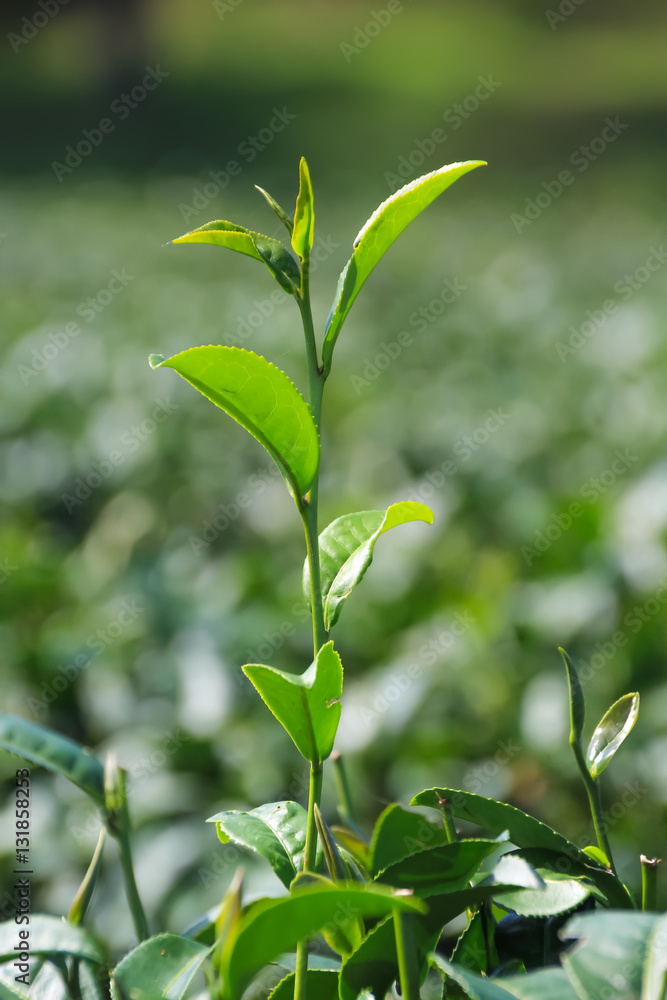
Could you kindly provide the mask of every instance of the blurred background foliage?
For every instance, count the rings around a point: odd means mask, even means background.
[[[154,921],[177,931],[220,898],[234,864],[203,820],[216,811],[288,797],[304,800],[304,770],[291,743],[239,673],[249,659],[301,672],[310,662],[310,633],[299,590],[303,548],[299,518],[258,445],[169,371],[150,372],[146,357],[206,343],[234,343],[263,353],[304,386],[303,348],[297,310],[262,267],[209,246],[164,247],[165,242],[212,218],[225,217],[276,236],[280,227],[252,185],[261,183],[286,207],[294,204],[298,156],[307,155],[315,187],[321,262],[313,278],[316,319],[321,330],[355,234],[371,212],[400,183],[449,161],[484,157],[490,166],[461,180],[409,229],[373,274],[341,334],[325,404],[322,521],[410,496],[433,506],[435,526],[410,525],[381,540],[373,568],[344,611],[334,637],[347,671],[339,749],[345,754],[361,822],[367,829],[386,803],[438,782],[506,798],[586,844],[593,836],[567,741],[566,684],[556,645],[565,644],[584,672],[590,728],[614,699],[635,688],[643,695],[638,726],[603,783],[622,874],[639,883],[638,853],[663,854],[667,795],[667,548],[667,384],[664,159],[667,116],[667,9],[654,2],[427,2],[379,3],[174,0],[118,3],[4,3],[2,12],[0,248],[3,358],[0,399],[0,676],[3,709],[46,724],[103,753],[113,748],[131,775],[140,885]],[[39,909],[66,911],[93,848],[99,822],[77,790],[35,771],[33,816]],[[97,926],[120,946],[130,942],[113,848],[96,907]],[[14,825],[5,793],[0,848],[10,871]],[[249,862],[250,891],[278,892],[273,876]],[[333,789],[325,785],[326,812],[334,817]],[[16,763],[4,757],[0,774],[9,778]],[[557,191],[564,169],[574,180]]]

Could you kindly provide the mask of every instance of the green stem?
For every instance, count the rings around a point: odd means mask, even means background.
[[[333,765],[334,780],[336,788],[338,803],[338,811],[341,819],[349,825],[353,829],[358,830],[354,817],[354,811],[348,783],[346,770],[343,759],[338,751],[334,751],[331,756],[331,761]]]
[[[454,843],[458,841],[458,835],[455,826],[450,803],[448,799],[439,798],[439,804],[442,812],[445,831],[447,835],[449,843]]]
[[[323,774],[322,763],[311,765],[310,775],[305,852],[304,871],[315,871],[317,845],[317,829],[315,817],[315,805],[320,806]]]
[[[124,875],[126,894],[132,916],[135,932],[139,941],[145,940],[150,937],[146,918],[137,888],[134,872],[131,845],[129,831],[124,831],[119,834],[118,839],[121,863]]]
[[[656,858],[650,859],[643,855],[640,858],[642,869],[642,910],[653,912],[657,912],[657,870],[660,859]]]
[[[607,858],[612,872],[617,875],[616,868],[613,859],[605,825],[598,782],[591,775],[586,764],[581,746],[578,741],[571,738],[570,742],[588,795],[592,819],[599,848],[603,851]]]
[[[393,915],[395,931],[401,993],[405,1000],[420,1000],[420,981],[419,970],[414,943],[412,929],[412,914],[395,909]]]

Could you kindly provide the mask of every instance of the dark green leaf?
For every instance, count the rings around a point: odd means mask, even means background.
[[[308,491],[319,466],[319,436],[308,405],[286,374],[258,355],[237,347],[205,346],[184,351],[168,359],[156,362],[152,366],[172,368],[210,400],[241,424],[264,446],[276,463],[294,497],[303,497]]]
[[[466,840],[429,849],[412,855],[388,867],[377,876],[378,880],[398,888],[409,888],[421,896],[451,892],[465,888],[478,870],[483,861],[498,848],[497,840],[479,840]]]
[[[639,707],[639,693],[627,694],[614,703],[605,714],[593,733],[586,755],[589,771],[593,778],[597,778],[608,765],[633,728],[637,718]]]
[[[104,804],[104,774],[102,764],[93,754],[67,738],[52,732],[36,724],[12,715],[0,713],[0,748],[31,762],[44,767],[65,777],[84,791],[99,805]]]
[[[473,1000],[511,1000],[516,996],[501,986],[502,980],[494,980],[488,979],[462,967],[447,962],[440,954],[434,953],[430,957],[430,962],[433,968],[437,969],[447,981],[453,981],[462,989],[465,995]]]
[[[242,914],[237,935],[231,948],[227,968],[223,971],[224,1000],[237,1000],[256,973],[281,953],[292,950],[301,939],[309,938],[340,918],[341,914],[369,917],[381,917],[391,913],[395,908],[419,911],[424,907],[416,898],[395,894],[385,886],[353,884],[339,885],[323,881],[293,890],[289,898],[261,900],[246,907]]]
[[[297,802],[285,801],[266,804],[248,812],[234,810],[221,812],[211,817],[206,822],[216,822],[219,838],[223,844],[231,841],[260,855],[267,860],[280,880],[287,888],[298,872],[303,868],[307,817],[306,810]]]
[[[338,1000],[338,972],[332,971],[309,969],[307,977],[307,987],[308,997],[314,1000]],[[270,994],[269,1000],[294,1000],[294,990],[295,974],[291,973],[280,982]]]
[[[333,643],[329,642],[320,649],[314,662],[302,675],[289,674],[268,666],[256,664],[243,665],[243,669],[271,711],[284,727],[305,759],[314,764],[324,760],[331,754],[340,716],[341,707],[338,701],[342,694],[343,670],[340,658],[333,648]]]
[[[363,511],[341,516],[328,525],[319,536],[320,566],[320,588],[324,610],[325,628],[329,631],[338,620],[344,602],[352,591],[361,581],[372,561],[374,546],[380,535],[396,526],[418,520],[431,524],[433,520],[433,512],[425,505],[411,500],[391,505],[386,511]],[[310,576],[308,560],[305,561],[303,577],[303,591],[310,608]]]
[[[414,854],[449,842],[445,830],[433,824],[420,813],[408,811],[397,804],[391,804],[383,812],[377,820],[371,839],[368,858],[369,871],[374,876],[390,866]]]
[[[211,950],[193,940],[170,933],[158,935],[143,942],[126,956],[113,971],[113,981],[131,998],[136,989],[154,996],[158,995],[169,1000],[180,1000],[193,977]]]
[[[309,171],[305,158],[301,157],[299,171],[300,177],[300,185],[296,205],[292,238],[292,246],[298,256],[302,259],[308,255],[313,244],[314,230],[314,209],[313,194]]]
[[[300,272],[298,266],[290,254],[279,241],[225,220],[214,220],[172,241],[174,244],[189,243],[205,243],[219,246],[239,252],[266,264],[276,279],[289,294],[293,294],[300,288]]]
[[[354,242],[354,252],[340,276],[335,299],[329,318],[323,349],[323,362],[325,370],[329,370],[335,342],[345,319],[363,284],[386,251],[405,228],[439,195],[464,174],[485,163],[482,161],[468,161],[448,165],[419,178],[406,185],[381,204],[364,225]]]
[[[571,723],[570,742],[573,746],[580,743],[585,717],[585,706],[583,693],[576,669],[571,659],[565,650],[559,647],[559,651],[563,659],[567,671],[570,701],[570,719]]]
[[[30,914],[30,950],[33,955],[69,955],[88,960],[95,964],[103,963],[103,955],[94,939],[83,928],[74,926],[63,919],[47,915]],[[17,957],[18,928],[14,918],[0,925],[0,962],[12,961]]]

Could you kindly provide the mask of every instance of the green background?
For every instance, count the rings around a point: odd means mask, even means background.
[[[619,868],[637,886],[640,854],[663,854],[667,795],[666,630],[667,390],[664,158],[667,115],[667,11],[658,3],[402,3],[292,2],[168,2],[106,6],[69,2],[23,43],[39,6],[5,4],[0,42],[1,127],[0,670],[2,708],[58,729],[103,753],[113,748],[131,775],[140,885],[153,922],[177,931],[221,897],[235,867],[203,819],[219,810],[305,796],[305,773],[295,749],[239,672],[249,659],[300,672],[310,663],[311,639],[300,591],[303,543],[297,512],[258,444],[169,371],[150,371],[146,356],[208,343],[237,344],[264,354],[304,387],[305,369],[298,312],[263,267],[214,247],[163,245],[190,228],[221,216],[278,237],[279,225],[252,185],[259,183],[292,209],[301,154],[311,165],[321,259],[312,278],[316,324],[322,332],[338,275],[365,220],[401,181],[456,160],[486,158],[490,165],[460,180],[407,231],[370,278],[340,337],[324,404],[322,525],[346,511],[384,507],[396,499],[422,499],[436,512],[435,526],[407,525],[379,541],[374,564],[333,633],[346,676],[338,746],[347,758],[356,805],[366,830],[385,804],[437,783],[498,796],[533,812],[583,845],[593,837],[567,741],[566,683],[556,646],[563,643],[584,671],[589,730],[614,699],[635,688],[643,695],[638,725],[602,782]],[[35,771],[34,825],[37,907],[66,912],[95,842],[99,821],[76,790]],[[131,941],[112,846],[95,908],[96,926],[121,946]],[[113,125],[70,172],[56,166],[105,118]],[[5,796],[1,830],[7,875],[13,858],[13,817]],[[249,862],[249,892],[278,892],[274,876]],[[152,91],[137,92],[149,66],[165,79]],[[333,790],[325,779],[326,813],[334,818]]]

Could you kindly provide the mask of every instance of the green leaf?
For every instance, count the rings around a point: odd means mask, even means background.
[[[104,774],[102,764],[96,757],[73,741],[33,723],[12,715],[0,713],[0,748],[65,777],[85,792],[99,805],[104,804]]]
[[[554,851],[573,861],[587,866],[590,877],[615,907],[634,909],[633,902],[627,890],[621,882],[574,844],[545,824],[513,806],[469,792],[451,789],[434,788],[421,792],[412,799],[411,805],[427,805],[437,809],[439,798],[449,798],[453,813],[457,818],[477,824],[491,834],[498,834],[508,829],[511,843],[520,848],[541,848]]]
[[[516,996],[499,985],[502,981],[498,979],[494,980],[488,979],[478,975],[471,971],[460,966],[456,966],[448,962],[440,954],[434,953],[430,957],[430,965],[441,973],[445,980],[455,982],[471,1000],[510,1000]]]
[[[0,1000],[25,1000],[27,993],[19,990],[19,988],[13,984],[0,979]]]
[[[268,860],[276,875],[287,888],[304,865],[307,812],[298,802],[282,801],[263,805],[249,812],[233,810],[218,813],[206,820],[217,824],[218,836],[223,844],[231,841],[254,852]]]
[[[293,294],[300,289],[300,272],[297,264],[289,253],[279,241],[247,229],[248,228],[223,220],[215,220],[171,241],[175,244],[188,243],[203,243],[216,245],[241,253],[266,264],[276,279],[289,294]]]
[[[368,866],[371,874],[375,876],[380,872],[415,853],[449,843],[445,830],[433,824],[420,813],[408,811],[395,803],[387,807],[379,817],[373,831],[369,848]]]
[[[299,165],[300,185],[296,205],[294,219],[294,226],[292,236],[292,247],[302,260],[308,255],[313,244],[314,232],[314,207],[313,194],[309,171],[305,158],[302,157]]]
[[[311,937],[344,914],[354,913],[363,917],[383,917],[397,909],[421,912],[424,905],[414,897],[395,894],[385,886],[353,884],[335,884],[324,881],[294,889],[288,898],[259,900],[245,908],[242,914],[237,935],[230,950],[227,966],[223,971],[223,1000],[237,1000],[256,973],[282,952],[293,950],[300,940]]]
[[[338,845],[346,850],[360,867],[365,870],[369,870],[369,849],[368,845],[362,837],[353,830],[337,825],[333,825],[330,829],[334,836]]]
[[[570,698],[570,718],[571,722],[570,741],[571,746],[580,745],[585,716],[585,706],[583,693],[576,669],[571,659],[565,650],[559,647],[567,672]]]
[[[426,850],[412,855],[386,868],[377,876],[378,880],[398,888],[409,888],[421,896],[445,893],[465,888],[473,877],[477,873],[482,862],[498,848],[498,840],[464,840]]]
[[[88,960],[97,965],[105,961],[99,947],[93,938],[82,928],[74,926],[63,919],[47,915],[30,914],[30,950],[33,955],[69,955]],[[18,929],[14,918],[0,925],[0,962],[12,961],[17,957]]]
[[[341,910],[336,920],[327,924],[320,932],[331,949],[339,955],[344,956],[348,955],[356,950],[362,941],[365,929],[361,916],[356,912],[349,915]],[[298,875],[290,888],[292,893],[304,887],[313,886],[330,886],[333,882],[324,875],[304,871]],[[334,885],[354,884],[341,881],[333,881]]]
[[[71,905],[68,915],[68,921],[75,926],[82,923],[84,919],[93,894],[101,866],[104,846],[106,837],[106,827],[102,827],[94,853],[87,871]]]
[[[651,996],[642,986],[645,968],[652,965],[656,950],[652,942],[657,942],[664,962],[666,920],[654,914],[635,912],[598,911],[594,913],[579,915],[570,920],[560,933],[563,939],[580,938],[579,942],[562,956],[562,965],[580,997],[603,997],[607,1000],[627,1000],[641,997],[645,1000],[663,998],[662,987]]]
[[[244,427],[264,446],[276,463],[295,499],[306,494],[316,474],[319,463],[319,436],[308,405],[287,375],[259,355],[236,347],[204,346],[184,351],[153,366],[172,368],[204,395]]]
[[[164,933],[151,938],[143,942],[126,956],[113,971],[113,980],[129,998],[135,990],[173,1000],[180,1000],[192,979],[211,949],[176,934]]]
[[[307,994],[315,1000],[338,1000],[338,973],[334,971],[309,969],[307,975]],[[280,982],[270,994],[268,1000],[294,1000],[295,973],[291,973]]]
[[[394,527],[413,521],[424,521],[429,524],[433,523],[433,512],[425,505],[411,500],[390,505],[386,511],[363,511],[341,516],[329,524],[319,536],[320,566],[320,583],[326,631],[330,630],[339,618],[343,604],[353,589],[360,583],[372,561],[375,543],[382,534]],[[310,608],[310,576],[308,560],[305,561],[303,577],[303,592]]]
[[[563,969],[558,967],[549,967],[525,974],[503,977],[496,980],[502,987],[521,1000],[581,1000]]]
[[[637,718],[639,707],[639,694],[635,692],[627,694],[614,703],[605,714],[593,733],[586,755],[589,772],[593,778],[597,778],[608,765],[633,728]]]
[[[488,963],[486,929],[486,917],[483,913],[482,909],[478,909],[471,917],[467,926],[459,936],[451,956],[452,964],[474,972],[486,973]]]
[[[406,185],[381,204],[367,221],[354,242],[354,252],[340,276],[335,299],[328,321],[326,335],[323,347],[323,362],[325,370],[329,371],[335,343],[345,319],[363,284],[386,251],[405,228],[439,195],[464,174],[485,163],[483,161],[469,161],[448,165],[419,178]]]
[[[343,670],[341,662],[330,641],[320,649],[314,662],[302,675],[289,674],[268,666],[256,664],[244,665],[242,669],[251,681],[270,710],[286,730],[305,759],[315,765],[326,759],[331,754],[340,717],[341,707],[338,701],[342,694]]]
[[[523,860],[537,874],[539,881],[531,888],[505,892],[497,900],[498,905],[521,916],[540,917],[562,914],[572,910],[592,894],[599,898],[601,894],[590,878],[589,870],[559,853],[540,849],[529,849],[504,856],[496,867],[495,876],[501,880],[509,881],[510,866],[517,860]],[[502,868],[506,858],[506,870]]]
[[[266,190],[255,184],[256,189],[263,195],[269,205],[283,224],[291,237],[293,230],[293,223],[287,214],[277,202]]]

